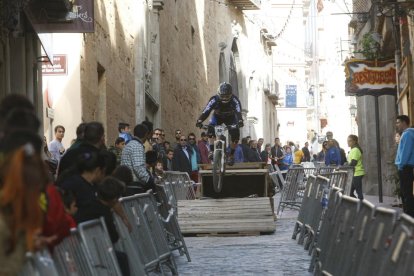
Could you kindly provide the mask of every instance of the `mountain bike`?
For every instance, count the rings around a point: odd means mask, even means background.
[[[213,184],[214,191],[217,193],[221,192],[222,189],[225,172],[227,158],[226,149],[226,139],[224,134],[228,129],[237,128],[237,125],[214,125],[215,134],[217,138],[214,142],[213,146],[213,162],[212,166]],[[205,125],[201,128],[208,129],[210,125]]]

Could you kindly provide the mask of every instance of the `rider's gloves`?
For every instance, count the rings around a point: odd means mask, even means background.
[[[240,128],[244,126],[243,120],[239,120],[238,125],[239,129]]]
[[[197,128],[202,128],[202,121],[201,120],[197,120],[196,125]]]

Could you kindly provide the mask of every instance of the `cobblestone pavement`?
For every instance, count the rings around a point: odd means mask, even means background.
[[[276,222],[276,232],[269,235],[237,237],[186,237],[185,240],[193,262],[187,263],[185,256],[177,256],[176,260],[178,268],[179,275],[244,275],[307,276],[313,275],[307,271],[310,261],[310,257],[301,245],[300,247],[296,241],[291,239],[293,229],[298,212],[297,211],[285,210],[282,215]],[[366,199],[377,205],[390,208],[394,200],[392,197],[384,197],[384,203],[378,203],[378,197],[372,196],[366,196]],[[275,200],[275,206],[277,206],[279,194]]]
[[[307,272],[310,260],[310,257],[304,249],[291,239],[292,232],[297,215],[297,211],[285,211],[282,216],[276,223],[276,232],[268,235],[237,237],[186,237],[185,240],[193,262],[188,263],[184,256],[176,258],[178,269],[180,275],[284,275],[303,275],[307,276],[312,274]]]

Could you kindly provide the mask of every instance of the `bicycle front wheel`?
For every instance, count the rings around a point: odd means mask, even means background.
[[[213,187],[216,193],[217,193],[221,192],[222,188],[223,181],[224,175],[224,167],[222,155],[223,154],[221,150],[217,150],[214,152],[213,161]]]

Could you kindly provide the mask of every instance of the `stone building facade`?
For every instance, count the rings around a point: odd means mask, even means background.
[[[177,128],[198,133],[195,127],[196,120],[210,97],[216,94],[219,83],[224,81],[231,82],[235,93],[241,100],[245,122],[245,126],[242,130],[242,136],[250,135],[254,138],[264,137],[267,142],[276,137],[276,114],[274,106],[277,100],[271,76],[271,53],[272,43],[263,34],[267,31],[246,19],[246,12],[239,8],[230,1],[200,1],[166,1],[160,19],[161,65],[161,96],[162,100],[161,117],[161,125],[170,135]]]
[[[156,117],[150,112],[145,113],[145,95],[152,95],[152,99],[158,99],[159,90],[154,92],[154,86],[150,87],[151,83],[158,82],[157,77],[158,73],[154,70],[156,61],[153,56],[160,55],[154,47],[154,41],[159,40],[158,32],[153,30],[154,17],[158,16],[158,11],[162,6],[162,1],[102,1],[95,1],[95,32],[84,36],[82,41],[81,64],[81,80],[82,120],[87,121],[95,120],[103,122],[107,130],[108,142],[112,143],[117,135],[117,127],[119,122],[128,122],[133,126],[137,123],[143,121],[146,114],[152,122]],[[155,119],[155,124],[159,123]]]

